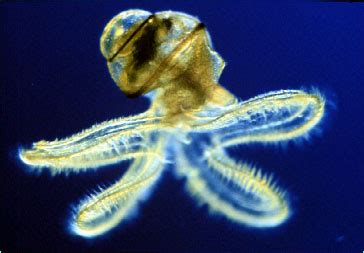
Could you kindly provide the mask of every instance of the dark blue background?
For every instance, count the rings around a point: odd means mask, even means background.
[[[0,251],[5,252],[117,252],[129,250],[228,252],[359,252],[364,250],[364,172],[363,164],[364,54],[364,6],[359,4],[335,3],[284,4],[277,5],[236,3],[231,1],[128,1],[108,2],[110,3],[78,4],[1,4],[1,48],[1,123],[1,198]],[[16,159],[17,146],[42,139],[52,140],[57,137],[64,137],[105,120],[140,113],[149,106],[145,99],[128,100],[118,89],[109,76],[105,62],[99,51],[99,38],[105,25],[115,14],[130,8],[142,8],[153,12],[172,9],[198,16],[208,27],[216,49],[228,63],[220,82],[240,98],[245,99],[272,90],[313,86],[319,88],[328,99],[327,115],[320,129],[309,141],[289,145],[285,148],[255,146],[242,148],[233,153],[238,157],[253,162],[266,171],[274,172],[282,186],[290,192],[294,215],[286,224],[276,229],[256,230],[243,228],[219,217],[208,215],[207,208],[197,208],[183,189],[183,182],[175,180],[171,173],[166,173],[150,199],[143,206],[137,218],[101,238],[90,240],[70,236],[65,230],[70,204],[74,203],[100,183],[112,183],[126,170],[127,163],[92,172],[76,175],[52,177],[47,173],[37,175],[26,173]]]

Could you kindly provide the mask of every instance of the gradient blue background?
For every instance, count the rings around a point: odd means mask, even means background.
[[[364,171],[363,165],[364,53],[364,5],[343,3],[269,4],[250,4],[225,1],[122,1],[104,3],[91,4],[34,4],[0,4],[1,102],[1,198],[0,251],[5,252],[116,252],[135,250],[199,252],[360,252],[364,249]],[[128,100],[118,89],[109,76],[105,62],[99,51],[99,38],[105,25],[115,14],[130,8],[142,8],[150,11],[177,10],[198,16],[206,25],[211,34],[215,48],[228,63],[220,82],[240,98],[245,99],[271,90],[318,87],[329,100],[326,119],[312,138],[299,144],[290,144],[285,148],[254,146],[234,150],[235,157],[252,162],[268,172],[274,172],[282,186],[291,193],[293,216],[287,223],[277,229],[261,230],[247,229],[217,216],[208,216],[207,207],[198,208],[183,190],[184,182],[175,180],[171,172],[166,173],[150,199],[143,205],[137,218],[101,238],[90,240],[71,236],[64,230],[71,206],[100,183],[113,183],[127,169],[127,163],[105,168],[95,172],[76,175],[52,177],[47,173],[36,175],[27,173],[16,159],[17,147],[42,139],[52,140],[57,137],[64,137],[108,119],[140,113],[147,108],[148,102],[143,99]]]

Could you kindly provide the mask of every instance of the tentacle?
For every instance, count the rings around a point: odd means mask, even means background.
[[[20,159],[25,163],[35,168],[48,167],[52,174],[75,172],[88,168],[96,168],[102,166],[116,163],[120,161],[146,155],[152,152],[144,139],[146,135],[158,129],[160,120],[158,117],[154,117],[144,114],[135,117],[121,118],[101,123],[68,138],[49,142],[45,141],[34,143],[31,149],[21,149],[19,153]]]
[[[75,214],[71,222],[71,228],[74,233],[86,237],[91,237],[100,235],[108,231],[116,226],[135,212],[138,203],[146,198],[160,176],[164,165],[163,149],[165,144],[164,140],[160,139],[155,142],[154,155],[148,155],[135,159],[131,166],[120,180],[108,188],[97,194],[92,195],[83,200],[75,210]]]
[[[258,227],[271,227],[278,226],[290,217],[290,210],[285,192],[278,187],[273,181],[271,176],[263,175],[261,171],[247,164],[239,164],[234,161],[218,146],[214,146],[213,148],[209,148],[202,156],[195,152],[194,155],[190,150],[187,158],[185,154],[187,150],[180,150],[177,160],[177,167],[179,174],[187,178],[187,188],[189,193],[200,203],[206,204],[212,212],[220,214],[229,219],[247,226]]]
[[[318,93],[310,94],[297,90],[283,90],[258,96],[245,102],[232,104],[224,107],[213,107],[203,112],[197,112],[194,116],[196,117],[194,131],[198,134],[209,133],[213,143],[207,143],[203,148],[199,142],[190,143],[189,148],[193,146],[199,147],[192,152],[180,148],[179,154],[189,153],[187,158],[185,154],[178,157],[178,167],[179,173],[187,177],[187,186],[190,192],[199,202],[207,204],[212,210],[240,223],[256,227],[262,227],[277,226],[286,220],[290,214],[290,210],[285,192],[272,183],[272,178],[262,174],[259,170],[246,164],[238,164],[224,152],[224,148],[238,144],[244,144],[252,142],[260,142],[264,143],[290,140],[305,135],[320,121],[324,114],[325,101]]]
[[[220,116],[209,122],[210,126],[203,124],[195,127],[196,131],[202,131],[214,129],[215,135],[219,137],[219,141],[223,146],[227,146],[244,143],[257,142],[273,142],[290,140],[305,135],[320,121],[324,114],[325,101],[319,93],[311,94],[298,90],[281,90],[283,91],[272,92],[258,96],[245,102],[239,103],[220,110]]]

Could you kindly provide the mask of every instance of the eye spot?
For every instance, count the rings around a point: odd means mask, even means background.
[[[134,52],[133,56],[134,62],[134,69],[137,69],[141,67],[150,60],[152,60],[154,56],[156,53],[157,46],[156,41],[156,36],[158,29],[158,25],[154,23],[149,23],[145,28],[142,35],[135,41],[134,46]]]
[[[166,30],[170,30],[172,26],[172,21],[169,19],[163,19],[162,21],[163,25],[168,29]]]

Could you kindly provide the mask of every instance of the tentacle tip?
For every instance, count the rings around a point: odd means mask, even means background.
[[[78,236],[87,239],[92,239],[98,236],[99,236],[103,235],[100,233],[96,233],[90,230],[82,229],[81,226],[79,226],[75,220],[71,219],[68,224],[67,227],[67,232],[72,235],[74,236]]]
[[[30,166],[34,164],[31,163],[31,161],[27,155],[28,150],[27,150],[20,146],[19,148],[18,146],[17,155],[19,160],[23,163]]]
[[[30,154],[32,153],[31,149],[28,149],[21,146],[20,145],[17,149],[16,153],[16,157],[15,159],[17,162],[20,168],[22,168],[25,172],[30,173],[34,173],[39,174],[40,172],[40,166],[37,165],[32,158]]]
[[[96,229],[86,228],[86,226],[82,226],[82,220],[81,222],[79,215],[81,204],[78,205],[73,205],[69,208],[71,208],[70,213],[68,219],[67,217],[66,229],[69,234],[73,236],[78,236],[87,239],[92,239],[103,234],[99,231],[94,230]]]
[[[23,168],[25,172],[34,174],[38,175],[42,173],[44,170],[42,169],[46,167],[50,168],[48,170],[51,176],[55,176],[59,174],[59,170],[55,168],[51,168],[51,166],[46,164],[46,163],[47,162],[42,160],[38,157],[34,155],[34,149],[28,149],[21,146],[19,146],[17,150],[17,160],[19,163],[19,167]]]

